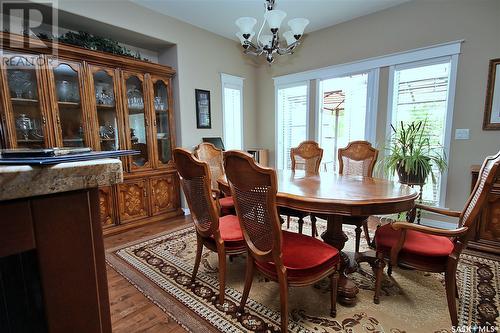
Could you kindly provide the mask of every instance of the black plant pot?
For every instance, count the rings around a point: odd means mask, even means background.
[[[397,171],[400,183],[410,185],[424,185],[428,175],[428,173],[422,173],[406,172],[404,166],[398,164]]]

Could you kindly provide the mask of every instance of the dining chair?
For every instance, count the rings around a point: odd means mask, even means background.
[[[191,284],[194,284],[197,272],[200,264],[202,252],[204,246],[210,250],[218,253],[219,275],[219,302],[223,305],[225,293],[226,255],[234,255],[246,253],[246,247],[237,216],[233,215],[226,215],[219,218],[219,211],[217,208],[217,201],[213,198],[211,190],[211,179],[208,163],[196,159],[187,149],[177,148],[173,150],[173,155],[180,181],[195,227],[197,238],[197,249],[195,263],[191,279]]]
[[[384,262],[384,258],[390,260],[391,265],[399,265],[404,267],[427,272],[445,272],[445,285],[447,301],[452,324],[457,327],[458,321],[456,302],[458,295],[456,283],[456,273],[458,261],[462,250],[466,247],[469,234],[474,231],[475,225],[479,214],[486,203],[489,192],[498,190],[492,188],[500,163],[500,151],[494,156],[487,157],[482,165],[477,182],[464,208],[461,212],[447,210],[418,204],[414,207],[434,213],[459,218],[458,228],[450,230],[432,227],[406,222],[395,222],[381,226],[377,230],[375,236],[376,254],[377,260]],[[379,299],[384,265],[378,265],[376,271],[376,281],[374,302],[379,304]]]
[[[194,148],[194,155],[200,160],[208,163],[211,177],[211,182],[212,192],[218,199],[221,211],[221,215],[235,215],[233,200],[229,193],[224,193],[224,189],[221,189],[217,181],[220,177],[224,175],[223,158],[223,151],[211,143],[203,142]]]
[[[303,141],[296,147],[291,149],[290,154],[292,171],[303,170],[308,174],[318,174],[323,154],[323,149],[319,147],[318,143],[314,141]],[[311,213],[289,208],[281,207],[279,209],[280,215],[287,215],[287,228],[290,228],[290,217],[293,216],[298,218],[299,230],[299,234],[302,234],[304,221],[304,218]],[[316,237],[318,233],[316,223],[316,216],[311,215],[311,230],[312,237]]]
[[[352,175],[357,176],[372,177],[374,168],[378,157],[378,150],[372,147],[371,143],[367,141],[352,141],[344,148],[338,148],[339,174],[344,175]],[[344,219],[344,224],[356,225],[355,233],[356,232],[355,252],[359,253],[361,234],[361,227],[363,228],[365,239],[369,247],[371,243],[368,227],[368,216],[362,217],[352,217]]]
[[[338,285],[340,255],[337,249],[315,238],[282,230],[276,207],[277,179],[275,170],[257,165],[251,155],[237,151],[230,151],[225,153],[225,165],[226,175],[235,201],[235,205],[239,221],[248,250],[245,282],[239,312],[243,312],[251,287],[255,270],[259,270],[267,279],[279,282],[281,311],[281,331],[286,333],[288,325],[288,287],[303,286],[311,285],[327,277],[330,277],[331,289],[330,302],[331,308],[330,313],[334,318],[336,313],[337,283]]]

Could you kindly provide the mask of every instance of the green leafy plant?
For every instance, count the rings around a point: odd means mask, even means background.
[[[142,59],[139,53],[134,54],[128,49],[122,46],[116,41],[106,38],[90,34],[86,32],[81,31],[75,32],[69,31],[64,34],[54,39],[59,42],[78,46],[93,50],[96,50],[110,53],[118,55],[122,55],[132,57],[137,59],[148,60],[146,59]]]
[[[447,167],[446,156],[442,146],[432,145],[427,130],[427,120],[408,123],[401,122],[399,127],[394,127],[391,123],[391,128],[393,132],[384,149],[385,153],[380,165],[387,175],[392,175],[397,172],[400,182],[406,184],[424,184],[429,174],[431,175],[433,182],[435,182],[435,176],[433,172],[433,166],[437,167],[439,172],[443,172]]]

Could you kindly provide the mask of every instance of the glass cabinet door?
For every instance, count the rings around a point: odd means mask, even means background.
[[[166,166],[172,159],[172,151],[170,127],[170,123],[169,96],[168,81],[164,81],[163,79],[153,79],[153,90],[154,120],[154,124],[156,139],[156,143],[157,157],[159,166]]]
[[[60,136],[62,146],[67,147],[84,147],[88,146],[85,137],[85,125],[83,121],[83,112],[81,98],[81,91],[79,75],[80,69],[79,64],[65,63],[61,62],[52,67],[52,72],[54,83],[56,100],[58,111],[56,118],[56,122],[59,126]]]
[[[49,146],[49,139],[47,136],[47,129],[46,118],[40,100],[40,96],[38,83],[39,77],[37,73],[37,62],[42,61],[40,57],[17,55],[8,56],[3,58],[3,66],[6,72],[7,86],[9,93],[11,110],[6,110],[13,130],[10,136],[13,142],[9,143],[12,147],[27,148],[41,148]]]
[[[114,81],[114,71],[95,67],[91,67],[95,100],[95,104],[99,131],[100,150],[105,151],[116,150],[121,149],[119,139],[120,119],[118,115],[118,110],[116,104],[116,93]]]
[[[141,75],[129,74],[125,74],[125,90],[128,120],[130,146],[132,150],[137,150],[141,153],[139,154],[131,156],[131,170],[138,169],[150,168],[151,164],[149,152],[149,140],[148,135],[149,125],[148,114],[146,111],[146,104],[144,100],[144,87],[143,89],[144,77]]]

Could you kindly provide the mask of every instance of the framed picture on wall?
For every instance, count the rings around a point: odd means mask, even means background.
[[[489,66],[489,70],[488,81],[485,105],[485,111],[483,125],[483,130],[500,130],[500,58],[490,60]]]
[[[197,128],[202,129],[211,129],[211,121],[210,98],[210,91],[205,90],[195,89],[196,110],[197,124]]]

